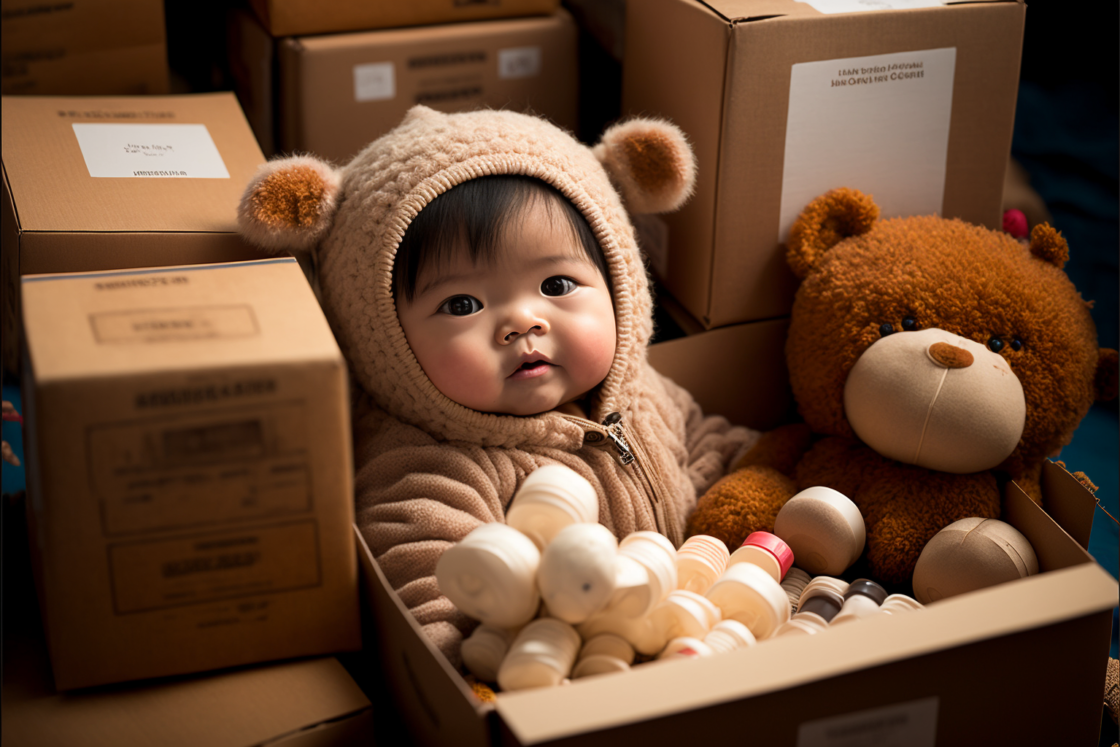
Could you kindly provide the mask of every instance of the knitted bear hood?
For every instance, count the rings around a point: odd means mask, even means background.
[[[556,188],[582,213],[601,246],[608,268],[616,316],[616,351],[609,373],[597,392],[590,417],[597,421],[610,412],[625,412],[645,368],[646,349],[652,332],[652,305],[646,272],[627,212],[661,212],[675,209],[690,196],[696,170],[691,149],[678,129],[665,121],[636,119],[611,127],[593,149],[579,144],[570,134],[537,117],[505,111],[445,114],[416,105],[398,127],[369,145],[340,170],[306,155],[266,163],[246,189],[239,212],[241,230],[248,240],[270,250],[311,250],[316,252],[323,307],[357,382],[382,410],[441,439],[507,447],[573,447],[581,443],[584,431],[555,412],[527,417],[476,412],[454,402],[436,389],[413,356],[398,318],[393,293],[393,267],[400,240],[416,215],[437,196],[463,182],[485,175],[523,175],[538,178]]]

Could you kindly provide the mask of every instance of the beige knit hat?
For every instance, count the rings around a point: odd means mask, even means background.
[[[445,114],[416,105],[397,128],[370,144],[340,170],[305,155],[265,163],[245,191],[239,211],[241,231],[248,240],[271,251],[316,249],[323,306],[356,379],[382,409],[441,438],[498,446],[569,446],[582,438],[582,431],[550,413],[526,418],[476,412],[451,401],[433,386],[414,357],[399,322],[393,296],[392,269],[398,245],[409,223],[434,198],[456,185],[476,177],[497,174],[534,176],[554,186],[582,212],[603,249],[613,287],[618,340],[613,365],[599,392],[598,406],[592,417],[627,408],[629,387],[641,376],[652,328],[650,295],[645,270],[626,211],[663,212],[676,209],[690,196],[695,178],[695,158],[681,131],[662,120],[636,119],[611,127],[593,149],[581,145],[568,133],[542,119],[505,110]]]

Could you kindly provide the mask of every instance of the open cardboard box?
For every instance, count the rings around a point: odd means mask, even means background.
[[[1007,744],[1091,744],[1097,739],[1113,608],[1117,602],[1117,583],[1085,552],[1095,501],[1089,492],[1057,465],[1046,464],[1043,486],[1048,515],[1013,484],[1005,497],[1004,518],[1027,536],[1039,557],[1040,575],[942,601],[905,617],[875,617],[806,638],[769,639],[756,647],[706,659],[669,661],[637,667],[627,673],[580,679],[569,686],[498,694],[496,704],[482,704],[447,660],[433,647],[390,586],[359,535],[361,586],[374,619],[381,664],[400,712],[418,744],[492,745],[690,743],[699,734],[710,740],[742,737],[770,745],[839,745],[843,736],[860,733],[910,745]],[[734,413],[739,422],[759,428],[771,427],[784,411],[775,322],[739,325],[667,342],[650,349],[653,364],[699,395],[708,412]],[[740,375],[734,387],[717,380],[732,372]]]

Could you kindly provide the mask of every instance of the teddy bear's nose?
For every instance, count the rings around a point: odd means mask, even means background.
[[[962,348],[943,342],[935,342],[927,348],[927,353],[932,360],[939,365],[951,369],[966,368],[972,365],[974,358],[970,352]]]

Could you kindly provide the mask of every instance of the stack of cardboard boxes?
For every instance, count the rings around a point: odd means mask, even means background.
[[[1011,485],[1004,517],[1032,540],[1042,574],[941,604],[911,618],[875,621],[707,660],[672,662],[547,690],[503,694],[484,704],[425,637],[354,530],[346,368],[300,266],[290,258],[264,258],[236,235],[237,200],[265,155],[306,151],[340,164],[395,125],[415,103],[450,112],[486,106],[532,111],[577,130],[577,25],[557,0],[423,1],[395,3],[254,0],[250,8],[210,11],[228,29],[225,63],[238,92],[164,96],[168,79],[162,2],[23,4],[4,0],[4,93],[80,95],[5,97],[3,109],[3,344],[6,376],[22,370],[29,468],[26,539],[5,520],[4,742],[14,744],[113,743],[326,745],[398,736],[370,707],[387,691],[415,743],[513,745],[742,737],[780,744],[834,745],[859,735],[909,744],[1089,742],[1099,726],[1099,688],[1117,584],[1086,553],[1093,497],[1057,465],[1046,465],[1046,514]],[[689,135],[700,162],[696,196],[680,213],[638,224],[651,270],[667,292],[660,303],[689,335],[653,347],[652,363],[694,393],[705,410],[763,430],[790,416],[783,347],[795,283],[781,249],[791,221],[810,199],[832,187],[851,186],[873,194],[887,216],[934,212],[997,228],[1011,135],[1025,6],[1017,0],[957,4],[846,0],[650,0],[593,4],[571,2],[623,65],[622,100],[579,105],[672,119]],[[366,694],[332,655],[365,643],[357,664]],[[148,94],[88,99],[79,94]]]
[[[577,124],[576,25],[556,0],[505,0],[489,3],[414,2],[406,3],[367,3],[350,0],[326,5],[306,0],[259,0],[253,3],[254,14],[242,9],[232,12],[229,21],[230,64],[239,96],[265,153],[306,151],[341,164],[397,124],[412,105],[421,104],[443,111],[464,111],[484,106],[534,112],[572,130]]]

